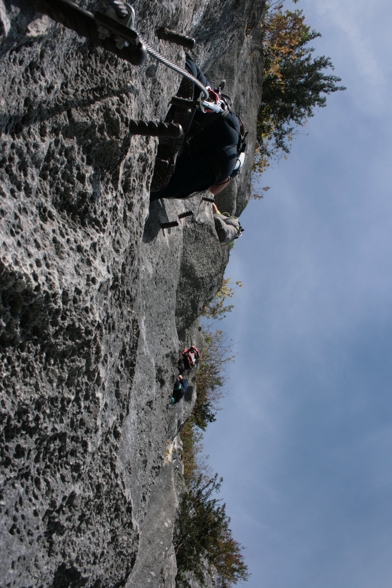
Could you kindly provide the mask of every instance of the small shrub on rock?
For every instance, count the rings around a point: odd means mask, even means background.
[[[183,495],[180,505],[175,533],[175,547],[178,572],[176,580],[177,587],[190,588],[188,579],[190,574],[197,578],[203,586],[206,569],[214,569],[215,582],[218,588],[229,588],[240,580],[247,581],[249,574],[242,553],[242,546],[233,539],[229,525],[230,519],[226,514],[225,505],[212,495],[219,491],[222,480],[216,475],[206,480],[204,475],[199,475],[188,483],[188,492]]]

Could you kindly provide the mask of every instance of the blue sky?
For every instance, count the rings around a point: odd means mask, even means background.
[[[240,219],[246,231],[234,248],[227,274],[245,285],[234,296],[235,307],[222,326],[236,343],[237,359],[231,370],[224,407],[205,435],[205,450],[210,456],[210,466],[225,478],[221,494],[227,505],[234,537],[246,546],[245,556],[252,575],[247,588],[387,588],[392,585],[392,159],[392,39],[392,7],[389,0],[344,0],[299,0],[309,24],[324,36],[313,43],[317,53],[330,56],[347,90],[329,97],[327,107],[319,111],[295,141],[289,159],[273,166],[262,178],[260,185],[272,187],[261,202],[252,201]]]

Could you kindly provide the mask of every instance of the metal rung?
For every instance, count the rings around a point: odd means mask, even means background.
[[[167,41],[184,47],[190,50],[194,49],[196,43],[195,39],[175,32],[165,27],[160,27],[156,32],[159,39]]]
[[[180,219],[193,215],[193,211],[189,210],[189,211],[184,212],[178,215],[179,220]]]
[[[171,104],[187,108],[196,109],[199,103],[196,101],[178,97],[179,96],[173,96],[171,100]]]
[[[161,159],[163,158],[156,157],[156,161],[155,159],[156,164],[158,164],[160,168],[168,168],[169,166],[169,161],[167,160]]]
[[[103,26],[115,33],[118,34],[129,42],[136,46],[139,41],[139,38],[137,33],[123,24],[111,18],[107,15],[98,11],[94,15],[94,19],[98,24]]]
[[[138,36],[136,32],[128,28],[107,16],[103,15],[103,21],[99,12],[95,15],[83,9],[73,2],[69,0],[35,0],[34,3],[38,11],[49,16],[53,20],[74,31],[81,36],[85,37],[91,41],[96,45],[100,46],[134,65],[141,65],[146,60],[147,54],[146,48]],[[107,38],[101,38],[101,34],[99,30],[102,26],[110,31],[114,31],[128,42],[121,47],[116,45],[116,40],[112,35]]]
[[[138,120],[140,121],[130,120],[129,127],[131,134],[136,135],[165,137],[171,139],[180,139],[183,134],[183,130],[181,124],[150,121],[146,121]]]
[[[161,223],[161,228],[163,229],[167,228],[178,227],[179,225],[178,221],[171,221],[169,222]]]

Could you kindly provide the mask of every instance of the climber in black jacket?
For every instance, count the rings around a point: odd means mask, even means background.
[[[155,191],[151,191],[150,200],[156,200],[163,198],[187,198],[193,193],[209,189],[214,195],[219,193],[230,183],[232,175],[236,175],[235,169],[239,164],[239,155],[238,150],[241,138],[245,135],[242,123],[234,113],[230,112],[224,116],[196,111],[190,131],[190,137],[176,161],[174,172],[167,184]],[[206,77],[188,55],[186,61],[186,69],[206,86],[209,86]],[[213,117],[211,124],[206,123],[206,117]],[[195,88],[196,99],[200,90]]]
[[[184,379],[182,375],[179,375],[174,386],[172,394],[171,403],[172,405],[178,403],[185,395],[188,390],[188,381]]]

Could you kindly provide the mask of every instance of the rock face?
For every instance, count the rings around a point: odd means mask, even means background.
[[[228,250],[219,246],[209,206],[199,195],[185,201],[148,202],[157,141],[151,138],[129,137],[129,119],[162,120],[180,77],[152,60],[137,69],[36,12],[27,0],[0,0],[0,121],[1,141],[0,164],[0,297],[1,533],[0,579],[3,587],[174,587],[176,571],[172,535],[182,478],[177,432],[190,413],[196,393],[192,376],[187,397],[173,408],[168,408],[179,353],[185,344],[203,345],[197,323],[202,307],[217,292],[228,260]],[[184,50],[155,38],[155,29],[162,25],[197,37],[196,59],[216,84],[224,77],[237,109],[250,130],[250,151],[254,145],[256,112],[260,99],[261,77],[260,26],[264,0],[195,0],[151,2],[135,1],[137,31],[151,44],[176,63],[184,64]],[[249,157],[246,171],[220,199],[221,208],[240,213],[248,201],[251,163]],[[194,215],[180,220],[180,227],[162,230],[160,224],[192,209]],[[105,7],[105,2],[79,2],[90,11]]]

